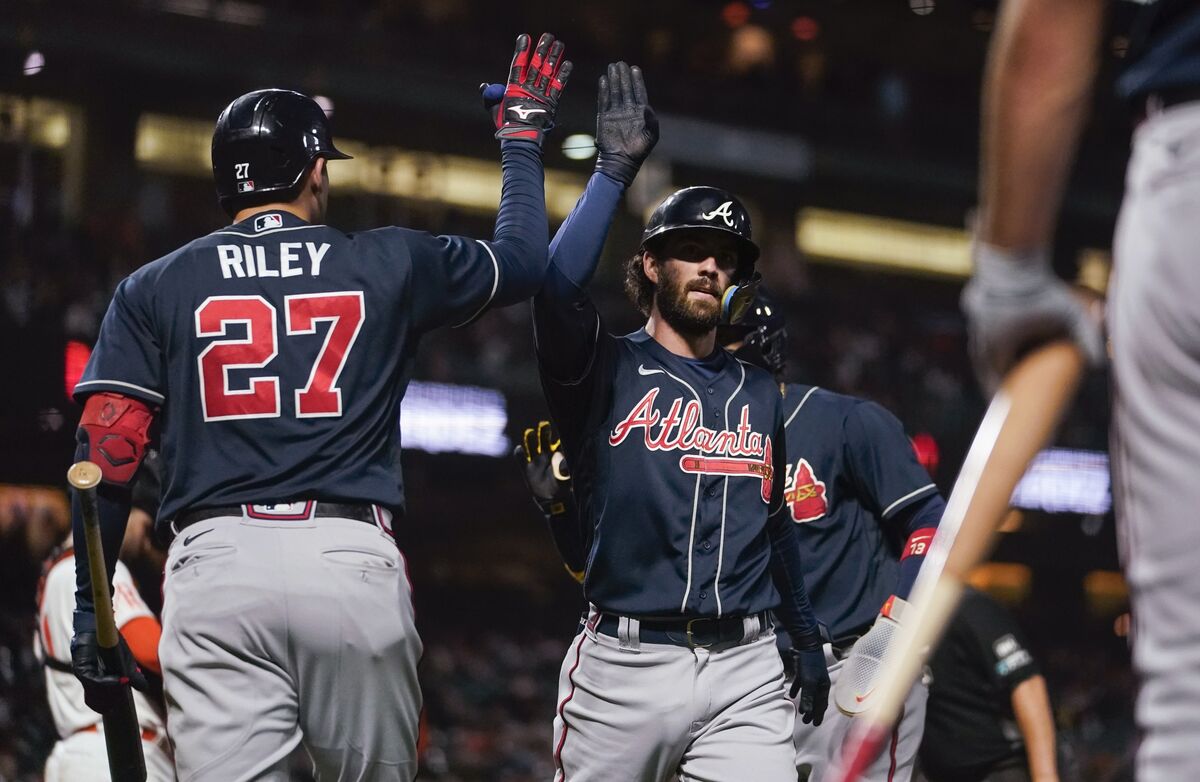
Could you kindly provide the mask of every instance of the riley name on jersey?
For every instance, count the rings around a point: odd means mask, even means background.
[[[320,275],[322,261],[330,247],[330,243],[300,242],[280,242],[278,248],[278,267],[272,267],[269,263],[269,257],[264,246],[245,244],[241,245],[223,244],[216,247],[223,279],[254,277],[292,277],[307,274],[316,277]]]

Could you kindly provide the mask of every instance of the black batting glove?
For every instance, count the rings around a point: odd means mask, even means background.
[[[598,153],[595,170],[606,174],[627,186],[631,185],[640,167],[657,143],[659,136],[659,123],[653,110],[649,105],[641,68],[621,62],[608,64],[607,73],[599,78],[596,142]]]
[[[486,109],[491,112],[498,139],[523,139],[535,141],[540,147],[545,133],[553,127],[559,99],[573,67],[571,62],[561,58],[565,46],[548,33],[544,33],[539,40],[536,49],[530,54],[530,37],[524,33],[518,36],[508,79],[503,91],[498,95],[497,85],[480,84]]]
[[[85,702],[89,708],[98,713],[105,714],[124,703],[127,684],[143,692],[148,689],[148,683],[133,657],[123,637],[118,634],[118,646],[112,649],[100,648],[96,632],[84,631],[76,634],[72,640],[71,647],[73,672],[83,686]]]
[[[541,420],[535,428],[525,428],[523,435],[523,444],[516,447],[514,455],[523,466],[523,475],[535,502],[545,515],[552,516],[564,513],[571,495],[571,485],[565,457],[560,450],[561,443],[550,421]]]
[[[794,700],[799,693],[799,708],[803,723],[817,726],[821,724],[828,705],[829,694],[831,685],[822,648],[818,647],[814,649],[790,649],[792,678],[789,696]]]

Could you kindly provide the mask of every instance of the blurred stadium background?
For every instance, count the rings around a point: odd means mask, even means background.
[[[591,168],[595,80],[609,59],[642,65],[663,134],[611,233],[595,292],[616,330],[640,325],[620,291],[617,262],[634,249],[646,211],[676,185],[716,184],[741,194],[753,210],[766,280],[788,307],[791,377],[880,401],[903,420],[941,488],[948,490],[984,405],[967,363],[957,295],[970,266],[967,227],[975,197],[980,76],[996,3],[967,0],[686,1],[585,3],[447,0],[5,0],[0,40],[0,415],[0,780],[37,780],[54,735],[31,646],[39,562],[67,526],[63,481],[79,410],[68,398],[116,282],[138,266],[224,223],[210,182],[209,140],[216,113],[237,94],[263,86],[291,87],[321,97],[340,145],[357,159],[332,165],[331,223],[348,230],[390,223],[445,233],[490,236],[499,183],[498,154],[475,85],[502,79],[514,34],[550,30],[564,40],[576,69],[546,153],[548,203],[555,225],[569,211]],[[507,453],[523,427],[543,414],[526,308],[514,307],[426,341],[403,417],[411,514],[398,530],[416,586],[427,710],[423,780],[546,780],[557,668],[582,604]],[[1122,779],[1134,737],[1128,655],[1113,626],[1127,599],[1118,568],[1106,460],[1107,378],[1091,377],[1057,444],[1019,489],[1007,533],[977,582],[1013,607],[1044,665],[1073,779]],[[1130,124],[1117,100],[1103,90],[1081,156],[1111,164],[1080,168],[1073,181],[1057,243],[1059,271],[1102,291]],[[1120,67],[1132,3],[1116,3],[1104,69]],[[158,603],[157,576],[148,574],[146,599]]]

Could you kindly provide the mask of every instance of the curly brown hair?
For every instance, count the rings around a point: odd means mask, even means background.
[[[624,289],[627,296],[645,316],[649,316],[651,309],[655,288],[655,284],[646,276],[643,265],[643,259],[646,251],[643,247],[626,260],[624,267]]]

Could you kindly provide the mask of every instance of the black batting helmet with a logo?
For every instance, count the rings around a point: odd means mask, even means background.
[[[732,194],[722,189],[706,186],[693,186],[676,191],[657,206],[647,222],[642,239],[642,247],[653,247],[654,243],[671,232],[683,229],[712,229],[731,234],[738,238],[739,252],[738,279],[748,279],[753,272],[754,264],[759,256],[759,248],[752,240],[750,215],[741,202]]]
[[[230,215],[245,207],[270,201],[295,187],[316,158],[350,159],[334,146],[325,113],[313,99],[294,91],[278,89],[264,89],[242,95],[227,106],[217,119],[212,141],[213,172],[220,205]]]

